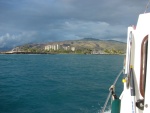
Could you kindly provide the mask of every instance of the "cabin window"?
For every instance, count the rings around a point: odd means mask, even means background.
[[[144,97],[145,93],[145,88],[146,80],[146,76],[147,64],[147,60],[148,46],[148,36],[147,36],[143,39],[141,47],[141,60],[140,75],[140,91],[142,96]]]

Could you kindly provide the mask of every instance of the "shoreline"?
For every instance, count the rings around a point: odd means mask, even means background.
[[[12,52],[14,53],[6,52],[0,52],[0,54],[8,55],[15,54],[48,54],[52,55],[63,54],[71,54],[84,55],[126,55],[124,54],[109,54],[105,53],[101,54],[89,54],[75,53],[53,53],[39,52],[38,53],[32,52]]]

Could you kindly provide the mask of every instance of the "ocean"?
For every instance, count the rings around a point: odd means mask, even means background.
[[[19,54],[17,55],[13,54],[11,55],[0,55],[0,113],[100,113],[109,92],[109,88],[113,83],[123,66],[123,62],[124,56],[122,55],[82,55],[66,54],[46,55],[42,54],[36,55],[33,54],[29,55],[25,55]],[[116,85],[116,94],[119,96],[122,90],[123,86],[121,81],[122,77],[121,76]],[[109,108],[109,104],[107,108]]]

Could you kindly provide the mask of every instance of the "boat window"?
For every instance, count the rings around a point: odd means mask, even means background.
[[[146,76],[147,64],[147,60],[148,46],[148,35],[143,39],[141,47],[141,60],[140,75],[140,91],[142,96],[144,97],[145,93],[145,88],[146,80]]]

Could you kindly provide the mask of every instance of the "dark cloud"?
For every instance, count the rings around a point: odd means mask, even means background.
[[[134,0],[113,0],[112,2],[104,0],[18,0],[0,0],[0,44],[0,48],[9,46],[13,47],[21,44],[33,42],[46,42],[50,41],[69,40],[79,39],[87,37],[91,37],[101,39],[115,39],[121,41],[126,41],[126,30],[129,25],[136,24],[137,20],[139,14],[144,12],[146,5],[148,1]]]

